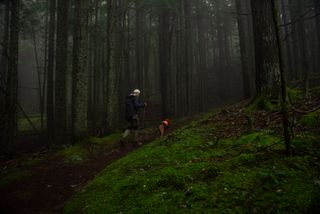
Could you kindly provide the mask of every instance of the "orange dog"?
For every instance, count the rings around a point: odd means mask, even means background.
[[[168,119],[166,119],[162,121],[161,126],[160,124],[158,128],[160,135],[160,137],[163,137],[164,136],[166,131],[169,127],[170,120]]]

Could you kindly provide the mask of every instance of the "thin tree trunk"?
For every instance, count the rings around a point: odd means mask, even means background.
[[[194,63],[193,52],[194,52],[192,30],[192,25],[191,21],[192,17],[192,10],[191,12],[192,6],[192,1],[188,0],[184,0],[184,4],[185,26],[185,49],[184,54],[185,72],[184,77],[185,75],[185,81],[184,79],[186,86],[185,85],[186,109],[186,114],[191,114],[193,110],[193,104],[192,100],[193,96],[193,79],[192,81],[194,67]]]
[[[9,54],[8,68],[7,83],[7,90],[6,88],[7,95],[7,102],[6,106],[8,115],[7,120],[6,127],[4,131],[6,138],[2,141],[7,144],[8,152],[12,153],[15,151],[15,147],[17,131],[17,114],[18,92],[18,65],[19,43],[19,31],[20,25],[19,27],[20,17],[20,0],[11,1],[11,8],[10,31]]]
[[[136,52],[136,69],[137,81],[137,85],[140,89],[144,89],[144,72],[145,74],[144,67],[144,62],[145,54],[144,55],[145,48],[144,50],[145,44],[145,33],[146,35],[145,28],[146,30],[145,21],[145,14],[143,6],[143,1],[139,0],[135,0],[135,4],[136,18],[135,24],[136,30],[135,28]]]
[[[286,51],[285,55],[287,58],[287,69],[288,73],[293,71],[292,54],[292,48],[291,50],[290,40],[288,36],[290,35],[288,26],[285,26],[284,29],[284,33],[286,40],[285,39]],[[284,24],[288,22],[287,14],[286,9],[285,0],[281,0],[281,5],[282,23]]]
[[[6,0],[5,3],[4,23],[4,27],[3,38],[1,61],[0,66],[1,66],[0,77],[0,83],[2,86],[6,86],[7,82],[8,62],[9,58],[8,53],[9,36],[10,19],[10,15],[9,0]],[[6,98],[4,93],[0,93],[0,118],[1,116],[0,123],[0,128],[3,129],[2,124],[5,122],[1,121],[5,118],[1,115],[5,115],[5,106]]]
[[[50,1],[49,8],[50,8],[49,27],[48,49],[48,60],[47,81],[47,103],[46,107],[47,113],[47,140],[49,147],[51,143],[54,136],[54,78],[54,71],[55,53],[54,55],[55,49],[55,38],[56,26],[55,28],[56,22],[56,0],[47,0]]]
[[[197,16],[198,36],[198,41],[199,63],[199,83],[200,85],[198,91],[199,89],[199,94],[200,112],[204,111],[207,105],[205,101],[207,100],[206,96],[205,95],[206,81],[207,61],[207,41],[205,29],[205,19],[204,17],[206,13],[205,9],[204,2],[199,0],[196,5],[197,7]]]
[[[72,130],[73,140],[76,140],[77,138],[87,134],[88,132],[88,87],[89,83],[88,58],[88,22],[89,0],[75,0],[75,18],[73,52],[73,70],[72,77],[73,75],[72,90]]]
[[[39,99],[40,117],[41,131],[43,131],[44,123],[44,114],[43,101],[43,97],[42,93],[43,93],[42,89],[41,74],[41,70],[39,61],[38,50],[38,46],[37,42],[36,33],[34,29],[34,28],[33,24],[31,27],[32,31],[32,35],[34,50],[36,65],[37,76],[38,84],[38,93]]]
[[[306,38],[305,22],[302,20],[300,20],[297,25],[298,31],[299,44],[303,69],[302,73],[303,77],[303,81],[304,85],[303,84],[304,93],[305,97],[308,97],[309,87],[310,66],[309,56],[308,52],[308,48]],[[298,1],[297,6],[297,13],[300,18],[302,14],[303,5],[304,1],[300,0],[296,0]]]
[[[319,56],[320,48],[320,1],[318,0],[313,0],[314,2],[315,10],[316,16],[317,14],[316,21],[317,34],[318,42],[318,54]]]
[[[240,43],[240,52],[241,56],[242,74],[243,82],[244,94],[244,98],[247,99],[252,97],[251,83],[250,56],[250,48],[248,43],[249,31],[249,23],[245,22],[248,20],[241,14],[245,13],[244,9],[243,0],[236,0],[237,15],[238,27]]]
[[[279,63],[281,79],[281,105],[283,120],[283,125],[285,141],[286,151],[286,155],[289,156],[291,155],[291,137],[289,129],[289,114],[287,100],[287,87],[286,83],[285,72],[283,66],[282,56],[281,47],[281,42],[279,26],[279,20],[278,22],[279,17],[277,12],[277,8],[275,4],[275,0],[270,0],[272,4],[273,22],[273,24],[275,27],[276,34],[277,48],[279,59]]]
[[[123,31],[125,17],[126,13],[125,8],[126,0],[120,0],[118,1],[110,1],[110,8],[112,8],[112,11],[108,11],[109,13],[111,12],[110,17],[115,18],[115,20],[110,20],[108,28],[109,29],[108,38],[108,46],[110,49],[108,57],[108,89],[107,112],[107,127],[110,131],[116,128],[119,123],[119,91],[120,77],[122,66],[121,60],[123,52],[124,30]]]
[[[167,98],[169,97],[168,90],[169,79],[168,79],[170,71],[170,64],[169,66],[171,49],[170,40],[171,40],[170,35],[170,17],[171,13],[170,9],[166,6],[165,5],[160,8],[159,19],[159,52],[160,74],[160,84],[161,88],[162,110],[162,118],[166,118],[170,116],[170,111],[169,106],[170,100]]]
[[[56,70],[55,93],[55,134],[57,143],[63,143],[66,139],[67,123],[67,95],[66,86],[67,82],[66,80],[68,56],[68,12],[69,0],[58,0],[57,15],[57,32],[56,55]]]

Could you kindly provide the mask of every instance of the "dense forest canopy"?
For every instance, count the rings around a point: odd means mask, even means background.
[[[1,29],[1,137],[8,140],[2,141],[9,150],[18,130],[18,119],[40,114],[40,126],[33,124],[32,120],[28,120],[33,129],[45,133],[49,142],[63,142],[89,134],[106,134],[123,127],[124,121],[124,98],[135,88],[141,89],[143,99],[149,104],[144,113],[144,123],[150,124],[161,119],[182,117],[206,111],[215,107],[241,100],[261,96],[271,99],[280,99],[281,71],[285,72],[285,76],[291,84],[303,87],[306,97],[313,78],[318,75],[320,39],[320,5],[318,0],[282,0],[278,1],[222,0],[10,0],[1,0]]]

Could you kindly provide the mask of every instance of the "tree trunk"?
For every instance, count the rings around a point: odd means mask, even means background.
[[[112,10],[107,11],[111,14],[108,14],[109,18],[115,18],[115,20],[112,19],[108,22],[109,26],[107,27],[109,32],[108,35],[108,47],[110,48],[108,56],[108,83],[107,85],[108,89],[107,112],[107,126],[108,130],[112,130],[116,128],[119,123],[119,91],[120,77],[122,66],[121,60],[123,55],[123,51],[124,31],[124,22],[126,14],[125,8],[126,0],[121,0],[115,1],[110,0],[108,8]]]
[[[236,0],[237,15],[238,27],[240,43],[240,52],[241,56],[242,74],[243,82],[244,94],[244,98],[247,99],[252,97],[253,93],[251,86],[251,70],[250,66],[252,61],[250,51],[250,42],[252,42],[248,39],[250,38],[248,34],[250,33],[249,28],[249,23],[247,23],[247,17],[242,14],[246,14],[245,5],[243,4],[243,0]]]
[[[193,96],[193,79],[192,81],[194,66],[194,60],[193,55],[194,51],[193,40],[192,21],[191,23],[192,15],[192,1],[188,0],[184,0],[185,30],[185,49],[184,54],[185,72],[184,77],[185,75],[185,81],[184,79],[186,86],[185,85],[186,109],[186,114],[191,114],[193,110],[193,104],[192,100]]]
[[[49,146],[54,136],[54,84],[53,80],[54,74],[55,50],[55,38],[56,26],[55,28],[56,22],[56,0],[47,0],[51,2],[49,6],[50,10],[49,28],[48,49],[48,61],[47,82],[47,106],[46,104],[47,112],[47,139]]]
[[[299,44],[301,56],[302,66],[303,70],[302,71],[303,80],[304,86],[303,84],[304,94],[306,98],[308,96],[309,86],[310,66],[310,64],[308,50],[306,34],[305,23],[303,20],[298,21],[297,28],[298,32]],[[297,7],[297,13],[300,19],[303,14],[303,3],[306,1],[298,0]]]
[[[279,20],[278,22],[279,17],[277,12],[277,8],[275,4],[275,0],[270,0],[272,5],[271,10],[273,14],[273,24],[275,28],[276,36],[277,48],[279,59],[279,64],[281,80],[281,105],[283,120],[283,125],[285,141],[286,151],[286,155],[289,156],[291,155],[291,137],[289,129],[289,115],[287,99],[287,87],[286,83],[285,72],[283,66],[282,56],[281,47],[281,42],[279,26]]]
[[[89,83],[88,58],[88,22],[89,0],[75,0],[75,24],[74,28],[75,30],[73,40],[74,38],[73,49],[73,70],[72,77],[73,75],[72,90],[72,133],[74,141],[77,138],[87,134],[88,130],[88,87]]]
[[[171,40],[170,33],[170,21],[171,13],[170,8],[169,8],[165,5],[160,8],[159,15],[159,52],[160,74],[160,86],[161,90],[162,108],[162,118],[166,118],[170,116],[170,109],[169,107],[170,103],[168,90],[169,84],[170,66],[171,43],[170,40]]]
[[[271,0],[251,0],[253,19],[254,34],[256,59],[256,80],[257,94],[264,97],[269,98],[278,98],[280,91],[280,78],[279,55],[277,49],[277,40],[275,39],[276,33],[275,28],[273,24],[272,4]]]
[[[300,50],[299,40],[297,23],[293,23],[291,27],[292,44],[293,48],[293,60],[294,64],[293,77],[294,80],[300,80],[302,71],[301,55]],[[300,18],[298,13],[297,10],[297,0],[290,0],[289,3],[290,14],[291,18],[291,22],[295,22],[296,21]]]
[[[207,39],[205,29],[206,29],[205,22],[205,14],[206,14],[204,2],[202,0],[198,0],[196,5],[197,7],[197,17],[198,37],[198,41],[199,63],[199,69],[198,74],[199,72],[199,94],[200,112],[204,111],[207,105],[206,101],[207,99],[205,91],[206,87],[206,72],[208,67],[207,64],[207,55],[208,57],[207,48]]]
[[[293,71],[292,56],[292,49],[291,47],[289,34],[290,34],[288,26],[284,26],[285,44],[286,50],[285,55],[287,58],[287,69],[288,73]],[[284,24],[288,23],[287,13],[286,9],[285,0],[281,0],[281,5],[282,23]]]
[[[0,75],[0,83],[2,86],[6,86],[7,82],[8,62],[9,58],[8,57],[8,49],[9,39],[10,15],[9,0],[6,0],[5,3],[4,23],[4,28],[2,46],[2,51],[0,67],[1,68]],[[2,117],[5,113],[5,107],[6,97],[5,93],[1,92],[0,93],[0,118],[1,116],[0,122],[0,128],[3,129],[2,125],[4,122],[3,123],[4,116],[2,119]]]
[[[67,118],[67,103],[66,98],[67,94],[66,87],[67,82],[66,80],[68,56],[68,12],[69,0],[58,0],[57,15],[57,32],[56,55],[56,59],[55,98],[55,134],[57,143],[63,143],[64,140],[66,140]]]
[[[9,50],[8,70],[6,94],[7,94],[6,101],[7,99],[6,106],[7,118],[6,125],[4,131],[4,138],[2,138],[6,145],[5,148],[7,148],[9,153],[14,152],[15,148],[16,139],[17,131],[17,114],[18,92],[18,65],[19,43],[19,31],[20,25],[19,27],[20,17],[19,19],[20,13],[20,0],[11,1],[10,35]]]
[[[139,0],[135,0],[135,7],[136,15],[135,26],[135,30],[136,50],[135,48],[136,54],[136,77],[137,75],[136,81],[137,87],[143,90],[143,94],[144,92],[144,71],[145,67],[144,66],[145,53],[145,48],[146,21],[145,12],[143,7],[143,1]]]
[[[316,26],[317,30],[318,46],[318,54],[319,56],[320,48],[320,1],[318,0],[313,0],[314,2],[316,17]]]

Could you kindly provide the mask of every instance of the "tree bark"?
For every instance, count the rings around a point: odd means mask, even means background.
[[[205,22],[205,16],[206,12],[204,3],[202,0],[198,0],[196,5],[197,9],[197,17],[198,37],[198,41],[199,63],[199,72],[198,70],[199,76],[199,97],[200,109],[199,107],[200,112],[204,111],[205,110],[207,105],[206,101],[207,99],[205,91],[206,87],[206,74],[208,66],[207,65],[207,55],[208,57],[207,48],[207,39],[206,34],[207,36],[205,29],[206,29]]]
[[[275,28],[273,24],[273,20],[272,7],[271,0],[251,0],[252,12],[253,16],[254,38],[255,43],[256,63],[256,80],[257,94],[261,96],[268,98],[278,98],[280,91],[280,75],[279,58],[279,54],[277,50],[277,42],[275,38],[276,34]]]
[[[297,24],[297,30],[299,42],[299,47],[301,56],[302,66],[303,69],[302,72],[303,81],[304,85],[303,84],[304,94],[306,98],[308,96],[309,86],[310,66],[310,65],[307,42],[306,33],[305,22],[302,20],[298,20],[300,21]],[[299,19],[301,19],[301,18],[303,11],[303,3],[306,1],[298,0],[297,1],[297,12]]]
[[[281,80],[281,106],[283,121],[283,130],[285,139],[286,153],[287,156],[291,156],[291,135],[289,129],[289,115],[287,99],[287,89],[285,73],[283,65],[281,47],[281,42],[279,25],[280,23],[278,20],[279,18],[276,5],[275,4],[275,0],[270,0],[272,5],[271,9],[273,14],[273,24],[275,28],[277,45],[277,49],[279,58],[279,64]]]
[[[72,87],[72,131],[73,139],[84,136],[88,133],[88,107],[89,103],[88,96],[89,74],[88,67],[88,26],[88,22],[89,0],[75,0],[75,24],[74,28],[75,30],[73,40],[74,38],[73,47],[73,70],[72,74],[73,78]]]
[[[186,114],[191,114],[193,110],[193,104],[192,100],[193,96],[193,80],[192,80],[194,68],[194,60],[193,56],[194,52],[193,40],[192,23],[191,21],[192,17],[192,1],[188,0],[184,0],[184,4],[185,34],[185,49],[184,54],[185,72],[184,77],[185,75],[185,90],[186,104],[185,102],[186,108]]]
[[[1,61],[0,83],[2,86],[6,86],[7,82],[8,62],[9,58],[8,51],[9,39],[10,15],[9,0],[6,0],[5,3],[4,23],[4,27],[3,38]],[[4,118],[5,111],[5,107],[6,97],[4,93],[0,93],[0,118],[1,116],[0,123],[0,128],[3,129],[2,124],[5,122],[2,121]]]
[[[286,50],[285,55],[287,58],[287,69],[288,73],[293,71],[292,54],[292,49],[291,47],[289,34],[290,34],[288,26],[284,26],[285,44]],[[280,5],[281,3],[281,5],[282,23],[285,24],[288,22],[286,7],[285,0],[281,0]]]
[[[240,52],[241,56],[242,74],[243,82],[244,94],[244,98],[247,99],[252,97],[253,93],[253,91],[251,87],[251,72],[249,71],[253,70],[250,67],[252,63],[250,62],[252,61],[250,51],[250,38],[248,34],[250,33],[249,27],[249,23],[247,23],[247,17],[246,17],[241,14],[245,14],[246,10],[244,3],[243,5],[243,0],[236,0],[237,18],[240,43]]]
[[[135,19],[136,17],[135,24],[135,33],[136,47],[135,51],[136,57],[136,81],[137,87],[143,90],[144,93],[144,77],[145,71],[144,72],[145,67],[144,65],[145,53],[145,47],[146,21],[145,12],[143,7],[143,1],[139,0],[135,0],[135,12],[136,10]]]
[[[20,0],[11,1],[10,34],[9,51],[8,69],[7,82],[6,95],[7,93],[6,102],[6,106],[7,118],[6,125],[4,130],[4,136],[3,141],[6,145],[5,147],[9,153],[13,153],[15,151],[15,147],[17,131],[17,114],[18,92],[18,66],[19,44],[19,33],[20,25],[19,27],[20,17]]]
[[[317,32],[318,44],[318,55],[320,51],[320,1],[318,0],[313,0],[314,2],[315,10],[316,16],[317,14],[316,21]]]
[[[159,52],[160,74],[160,86],[161,90],[162,108],[162,117],[167,119],[170,115],[170,109],[169,107],[170,103],[168,90],[169,84],[170,67],[171,49],[171,45],[170,26],[170,22],[171,12],[169,7],[165,5],[164,5],[160,7],[159,16]]]
[[[110,49],[108,56],[108,81],[107,88],[108,92],[107,109],[107,129],[112,130],[116,128],[119,123],[119,92],[120,76],[122,68],[122,64],[121,60],[123,55],[124,29],[124,22],[126,14],[125,8],[126,0],[119,0],[117,1],[113,0],[109,0],[109,11],[110,20],[108,24],[108,46]]]
[[[68,56],[68,12],[69,0],[58,0],[57,11],[57,32],[56,53],[56,57],[55,94],[55,135],[57,143],[63,143],[64,140],[66,140],[67,122],[67,103],[66,98],[67,94],[66,87],[67,82],[66,80]]]
[[[54,84],[53,79],[54,75],[55,49],[55,38],[56,26],[55,28],[56,22],[56,0],[47,0],[51,2],[50,3],[49,8],[50,8],[49,27],[48,49],[48,60],[47,81],[47,103],[46,107],[47,113],[47,140],[49,145],[51,144],[52,140],[54,137]]]

